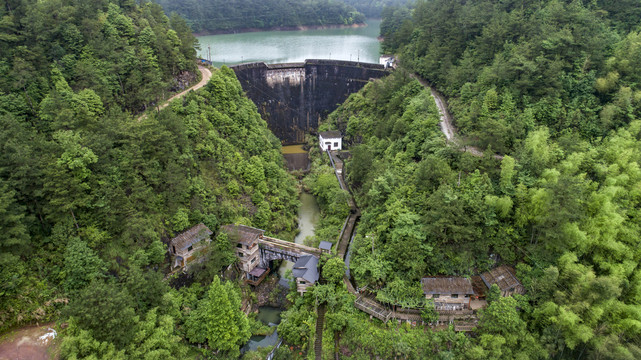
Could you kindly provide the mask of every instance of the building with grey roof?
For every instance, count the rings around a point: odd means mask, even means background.
[[[333,245],[331,242],[327,241],[321,241],[319,245],[319,250],[320,248],[323,252],[327,252],[327,253],[331,252],[331,249]]]
[[[342,150],[342,136],[340,131],[325,131],[319,133],[319,145],[322,151],[333,150]]]
[[[292,270],[292,275],[296,278],[297,290],[301,295],[306,292],[308,287],[315,284],[319,277],[318,267],[318,263],[319,259],[317,257],[310,255],[304,255],[299,258],[295,263]]]

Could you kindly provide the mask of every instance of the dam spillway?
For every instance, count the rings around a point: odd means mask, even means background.
[[[346,100],[349,95],[360,90],[368,81],[386,76],[390,73],[383,65],[359,62],[332,60],[307,60],[301,63],[269,64],[258,62],[231,66],[248,97],[256,104],[259,112],[271,130],[281,141],[284,145],[304,143],[306,133],[317,130],[319,122]]]

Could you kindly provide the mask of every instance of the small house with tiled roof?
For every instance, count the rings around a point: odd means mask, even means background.
[[[513,269],[507,266],[503,265],[481,274],[481,278],[485,284],[489,289],[495,283],[499,288],[503,297],[510,296],[514,294],[525,294],[525,289],[515,275]]]
[[[264,236],[264,230],[254,228],[249,226],[232,224],[222,226],[221,231],[225,232],[229,237],[231,242],[236,245],[236,254],[239,260],[240,267],[247,275],[246,282],[256,286],[265,278],[270,270],[260,267],[260,254],[258,240]]]
[[[333,243],[326,241],[321,241],[319,245],[319,249],[321,249],[321,251],[327,253],[331,253],[331,248],[332,250]]]
[[[427,299],[433,299],[437,310],[457,310],[464,309],[469,307],[470,297],[474,295],[474,291],[470,279],[462,277],[425,277],[421,280],[423,291]]]
[[[318,265],[319,258],[311,255],[304,255],[299,258],[295,263],[292,270],[292,275],[295,277],[296,281],[297,290],[301,295],[306,292],[308,287],[314,285],[319,278]]]
[[[342,150],[342,136],[340,131],[324,131],[319,133],[319,144],[322,151],[333,150]]]
[[[202,223],[197,225],[180,233],[169,241],[169,253],[174,257],[172,267],[184,267],[194,258],[196,253],[211,241],[210,237],[213,233],[209,228]]]

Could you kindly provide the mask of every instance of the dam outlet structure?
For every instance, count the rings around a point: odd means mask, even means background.
[[[328,115],[347,99],[349,95],[358,91],[370,80],[382,78],[390,73],[391,69],[385,69],[385,65],[348,61],[312,59],[300,63],[268,64],[261,62],[249,63],[231,66],[248,97],[255,103],[261,116],[265,119],[270,129],[281,141],[283,145],[299,144],[305,142],[305,134],[317,131],[320,121]]]

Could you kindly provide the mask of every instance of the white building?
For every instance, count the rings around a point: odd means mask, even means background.
[[[319,144],[322,150],[322,151],[333,150],[342,150],[342,137],[340,131],[325,131],[319,133]]]
[[[385,69],[391,68],[395,68],[396,66],[395,61],[395,57],[392,55],[381,55],[379,58],[379,64],[385,66]]]

